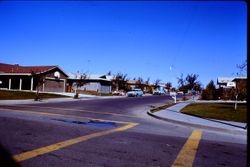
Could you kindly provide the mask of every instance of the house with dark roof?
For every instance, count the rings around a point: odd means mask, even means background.
[[[217,82],[218,86],[219,84],[219,88],[222,92],[221,93],[221,97],[224,99],[235,99],[235,95],[237,95],[237,99],[240,100],[246,100],[247,96],[247,77],[245,76],[237,76],[235,77],[218,77]]]
[[[220,88],[230,88],[235,87],[235,83],[232,81],[236,78],[232,77],[218,77],[217,80],[217,84],[219,87]]]
[[[68,73],[69,77],[67,83],[68,83],[67,87],[67,91],[69,92],[82,91],[88,91],[100,93],[107,93],[105,94],[111,93],[111,81],[113,77],[108,75],[88,75],[83,79],[81,79],[81,75],[79,74]],[[79,87],[76,86],[78,82],[83,82],[84,84]]]
[[[21,66],[17,64],[8,64],[0,63],[0,89],[15,90],[25,90],[34,91],[38,89],[41,91],[46,92],[65,92],[68,75],[58,66]]]
[[[218,77],[217,81],[217,85],[219,85],[219,88],[234,88],[232,87],[236,88],[238,83],[242,81],[245,82],[247,82],[247,77]]]

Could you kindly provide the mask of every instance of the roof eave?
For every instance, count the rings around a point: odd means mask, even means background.
[[[30,76],[32,74],[30,73],[0,73],[0,75],[26,75]]]

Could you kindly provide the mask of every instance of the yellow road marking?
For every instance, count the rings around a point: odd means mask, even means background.
[[[135,123],[130,123],[126,125],[119,128],[117,128],[105,131],[95,133],[79,137],[56,143],[48,146],[43,147],[30,151],[25,152],[14,156],[14,159],[19,162],[36,157],[40,155],[41,155],[54,151],[70,146],[84,141],[90,140],[90,139],[106,135],[117,132],[124,131],[134,127],[139,124]]]
[[[197,151],[200,139],[201,139],[202,133],[200,130],[194,130],[182,148],[172,166],[173,167],[191,167],[193,166],[193,162]]]
[[[14,155],[14,159],[19,162],[32,158],[54,151],[67,147],[71,145],[72,145],[98,137],[106,135],[117,132],[125,131],[126,130],[134,127],[140,124],[136,123],[128,122],[121,121],[117,121],[100,119],[94,119],[89,117],[85,117],[70,115],[59,114],[53,113],[41,112],[27,111],[14,109],[0,108],[2,110],[14,112],[18,112],[25,113],[41,115],[54,116],[60,116],[69,118],[73,118],[88,119],[100,121],[106,121],[118,123],[123,124],[127,124],[121,127],[105,131],[95,133],[71,139],[40,148],[22,153],[20,154]]]
[[[39,106],[39,108],[52,109],[61,110],[72,111],[76,111],[85,112],[97,114],[109,115],[118,116],[127,117],[131,117],[138,118],[138,116],[128,115],[124,114],[120,114],[108,112],[101,112],[88,110],[80,109],[74,109],[55,107],[47,107]],[[26,105],[22,105],[20,106],[29,107],[36,107],[38,106]]]
[[[85,117],[72,115],[68,114],[70,115],[66,114],[68,115],[62,114],[52,113],[40,111],[38,112],[26,110],[11,109],[5,108],[0,108],[2,110],[16,112],[26,113],[40,115],[55,116],[57,116],[69,118],[74,118],[87,119],[92,120],[103,121],[116,122],[114,123],[128,124],[132,122],[118,121],[111,120],[97,119],[89,117]]]

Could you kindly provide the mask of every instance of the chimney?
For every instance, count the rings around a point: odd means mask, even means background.
[[[19,64],[14,64],[14,67],[17,72],[19,69]]]

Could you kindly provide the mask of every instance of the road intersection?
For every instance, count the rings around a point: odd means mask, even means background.
[[[46,164],[56,164],[56,166],[66,166],[70,165],[75,166],[112,166],[173,166],[181,164],[185,160],[185,165],[192,166],[200,166],[214,164],[207,158],[212,153],[221,153],[222,157],[214,160],[217,164],[225,164],[230,166],[234,166],[234,161],[225,161],[223,154],[223,149],[228,150],[226,156],[236,160],[241,160],[243,167],[246,163],[246,148],[244,136],[234,136],[230,134],[226,134],[207,132],[196,128],[182,127],[168,122],[164,122],[148,116],[145,111],[145,107],[154,104],[164,103],[170,99],[162,97],[143,97],[134,99],[130,98],[108,99],[102,99],[86,101],[82,100],[65,102],[25,104],[15,105],[4,105],[0,106],[0,119],[5,120],[6,126],[9,130],[0,129],[1,135],[7,135],[1,141],[8,150],[12,153],[14,158],[24,166],[42,166]],[[206,147],[206,143],[211,143],[220,149],[203,152],[199,151],[201,147]],[[98,123],[115,123],[111,126],[103,126],[99,127],[87,124],[91,121]],[[29,141],[34,142],[30,149],[24,145],[20,146],[19,138],[28,145]],[[239,151],[242,157],[236,157],[233,151]],[[213,134],[217,134],[218,141],[210,138]],[[14,130],[19,132],[19,137],[13,135]],[[53,129],[58,129],[58,134],[53,134]],[[79,129],[76,134],[71,134],[75,129]],[[30,133],[30,135],[24,137],[23,133]],[[44,136],[40,136],[40,129],[44,134]],[[20,122],[15,124],[16,119]],[[26,126],[21,124],[27,122]],[[51,142],[40,142],[46,140]],[[127,158],[134,160],[130,162]],[[67,163],[62,164],[66,159]],[[192,153],[192,149],[197,151]]]

